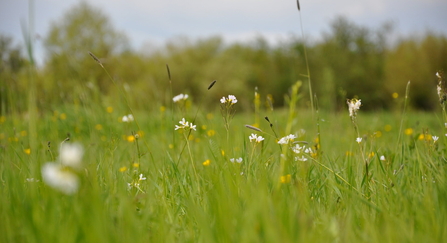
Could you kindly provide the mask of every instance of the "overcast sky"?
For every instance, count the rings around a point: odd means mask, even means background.
[[[134,48],[140,50],[144,48],[146,43],[151,43],[156,46],[161,45],[167,40],[181,35],[193,38],[221,35],[226,41],[247,41],[258,35],[262,35],[273,43],[278,40],[285,39],[291,35],[301,35],[300,24],[300,18],[296,5],[296,0],[88,0],[89,5],[102,9],[103,13],[109,17],[116,29],[124,31],[131,41]],[[447,35],[447,0],[300,0],[304,33],[307,38],[318,39],[323,31],[329,31],[329,23],[338,16],[344,16],[357,24],[373,28],[377,28],[386,21],[392,21],[395,27],[394,32],[396,36],[406,36],[423,33],[428,30]],[[29,0],[0,0],[0,34],[11,36],[15,39],[16,43],[23,43],[21,27],[21,22],[27,23],[28,19]],[[43,37],[47,35],[51,22],[59,20],[74,5],[80,0],[34,0],[34,29],[37,34]],[[36,42],[36,58],[41,62],[44,57],[44,52],[40,44]]]

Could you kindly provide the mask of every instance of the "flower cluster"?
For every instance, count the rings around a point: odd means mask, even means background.
[[[134,121],[134,118],[132,114],[130,114],[128,115],[126,117],[126,115],[122,117],[122,122],[130,122]]]
[[[174,97],[173,98],[173,102],[176,103],[180,101],[185,100],[189,97],[188,94],[180,94]]]
[[[238,157],[240,158],[231,158],[230,161],[232,163],[236,163],[234,162],[241,163],[242,163],[243,160],[242,157]]]
[[[195,131],[196,131],[196,125],[193,125],[193,123],[191,123],[185,120],[185,118],[181,118],[183,119],[180,121],[179,120],[180,126],[179,125],[175,125],[175,130],[182,129],[191,129]]]
[[[137,190],[144,193],[145,192],[141,189],[140,184],[140,182],[147,179],[143,174],[140,174],[138,179],[131,182],[132,183],[127,183],[128,187],[128,190],[131,190],[133,186],[134,187],[138,189]]]
[[[293,152],[298,156],[295,157],[295,161],[307,161],[305,154],[310,155],[311,155],[313,154],[313,150],[309,147],[304,146],[306,145],[301,146],[298,144],[295,145],[295,146],[291,148]]]
[[[252,142],[259,143],[263,141],[265,139],[261,136],[257,136],[259,135],[252,133],[249,137],[250,142]]]
[[[291,134],[289,135],[288,135],[280,139],[277,143],[280,144],[288,144],[293,142],[296,137],[295,135]]]
[[[82,168],[81,161],[84,152],[82,145],[76,143],[72,144],[68,143],[63,143],[60,147],[59,153],[59,157],[58,162],[49,162],[43,165],[42,170],[42,177],[44,182],[50,186],[66,194],[72,194],[78,191],[79,185],[79,179],[75,171],[79,171]]]
[[[356,98],[349,100],[348,98],[347,102],[349,110],[349,114],[352,119],[355,119],[357,114],[357,112],[360,108],[361,104],[361,100]]]
[[[226,103],[230,105],[236,104],[237,102],[237,100],[235,96],[233,95],[228,95],[228,98],[224,97],[221,98],[220,101],[222,104],[226,104]]]

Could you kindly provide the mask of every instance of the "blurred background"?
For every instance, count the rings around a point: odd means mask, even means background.
[[[150,110],[158,110],[160,105],[167,105],[174,94],[188,93],[194,102],[202,102],[214,108],[221,96],[232,94],[242,98],[240,109],[251,111],[256,88],[264,105],[284,106],[284,96],[296,81],[303,80],[301,107],[309,107],[309,98],[305,50],[307,54],[313,90],[321,109],[335,111],[346,108],[346,98],[361,98],[364,110],[390,110],[401,107],[407,82],[411,81],[410,102],[412,109],[425,110],[439,109],[436,89],[437,79],[435,74],[447,69],[447,0],[380,0],[300,1],[300,12],[296,1],[290,0],[227,0],[215,1],[193,0],[144,1],[102,0],[81,1],[31,0],[0,0],[0,113],[27,111],[29,87],[36,87],[33,96],[40,110],[51,109],[63,103],[98,103],[106,105],[117,101],[118,91],[104,70],[88,55],[89,50],[97,56],[116,82],[127,92],[133,107]],[[216,87],[207,92],[208,83],[217,79]],[[166,65],[170,66],[172,83],[172,95]]]

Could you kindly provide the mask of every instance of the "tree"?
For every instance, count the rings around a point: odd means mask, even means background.
[[[391,29],[390,25],[386,24],[380,29],[375,31],[365,27],[358,26],[344,18],[340,17],[331,24],[331,32],[325,34],[323,43],[316,46],[321,65],[320,70],[324,70],[321,76],[317,78],[323,84],[316,86],[326,87],[325,74],[333,83],[334,90],[325,92],[342,93],[348,97],[339,97],[339,103],[344,104],[346,98],[350,98],[357,96],[362,99],[365,108],[382,107],[386,107],[388,103],[386,100],[391,95],[387,95],[384,88],[385,78],[384,74],[386,47],[385,37]]]
[[[89,50],[106,63],[108,59],[128,49],[128,42],[126,36],[122,33],[114,29],[108,17],[103,14],[100,10],[93,7],[82,1],[80,4],[75,6],[66,13],[61,20],[52,23],[49,34],[45,39],[45,46],[48,52],[48,59],[46,63],[47,71],[52,74],[54,82],[64,91],[70,90],[76,83],[89,81],[95,83],[100,87],[101,91],[106,91],[110,85],[110,82],[103,72],[88,54]],[[69,91],[64,94],[68,95]]]
[[[5,113],[10,106],[9,105],[15,103],[11,101],[13,95],[20,96],[22,95],[18,93],[24,92],[20,88],[19,80],[18,75],[23,69],[27,64],[27,60],[23,57],[20,46],[13,46],[13,40],[11,37],[0,35],[0,114]],[[15,104],[16,108],[20,104]]]

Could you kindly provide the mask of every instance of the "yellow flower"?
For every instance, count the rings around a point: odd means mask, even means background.
[[[27,136],[27,131],[24,130],[20,132],[20,135],[23,137]]]
[[[404,130],[404,133],[409,136],[413,134],[413,132],[414,132],[412,128],[408,128]]]
[[[211,161],[208,159],[202,163],[204,167],[205,166],[209,166]]]
[[[63,120],[64,120],[68,117],[67,116],[65,113],[61,113],[60,115],[60,119]]]
[[[126,138],[128,142],[134,142],[135,140],[135,136],[133,135],[128,135],[130,136],[126,136],[128,137]]]
[[[207,133],[208,136],[211,137],[215,135],[215,130],[208,130]]]
[[[25,149],[24,148],[24,152],[28,155],[30,155],[31,151],[31,149],[29,148]]]
[[[395,92],[392,94],[392,98],[397,99],[399,96],[397,92]]]
[[[113,111],[113,107],[109,106],[106,108],[107,113],[112,113]]]
[[[345,155],[348,156],[353,156],[354,155],[353,152],[350,151],[346,151]]]
[[[166,107],[164,106],[160,106],[160,112],[162,112],[162,113],[166,111]]]
[[[226,151],[222,150],[221,151],[222,156],[225,156],[225,152]]]
[[[386,126],[385,124],[384,130],[387,132],[391,131],[392,128],[391,125],[387,124]]]
[[[378,138],[380,138],[382,136],[382,132],[380,131],[376,131],[375,133],[375,137]]]
[[[132,166],[136,168],[138,168],[140,166],[139,163],[133,163]]]
[[[6,121],[6,117],[4,116],[0,116],[0,123],[4,123]]]
[[[128,167],[124,166],[120,168],[119,169],[120,172],[124,172],[128,169],[126,168]]]
[[[101,124],[96,124],[95,127],[96,130],[102,130],[102,128],[103,128]]]
[[[168,148],[169,147],[171,149],[175,148],[174,147],[174,145],[173,144],[169,144]]]
[[[291,176],[292,175],[288,174],[284,176],[281,176],[280,178],[280,182],[284,184],[290,183],[291,181]]]
[[[368,155],[369,160],[370,159],[374,157],[375,153],[374,152],[370,152]]]

